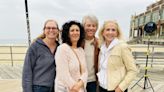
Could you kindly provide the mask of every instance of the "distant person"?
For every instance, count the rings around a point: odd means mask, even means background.
[[[130,84],[136,76],[138,71],[134,61],[135,61],[133,57],[130,49],[126,43],[122,41],[122,34],[119,26],[117,22],[109,20],[105,22],[99,32],[99,36],[101,45],[99,57],[99,72],[97,73],[99,82],[99,92],[127,92],[127,90]]]
[[[82,47],[81,46],[84,40],[84,30],[82,26],[79,22],[73,21],[68,21],[70,22],[66,22],[62,27],[62,42],[63,42],[58,48],[55,56],[56,64],[56,71],[55,88],[55,92],[84,92],[86,87],[87,77],[87,70],[85,58],[85,53]]]
[[[87,92],[96,92],[97,86],[97,81],[96,74],[98,70],[98,58],[99,48],[99,44],[98,40],[95,36],[95,34],[98,28],[98,18],[97,20],[96,16],[92,15],[86,15],[88,16],[84,16],[82,22],[84,27],[85,33],[85,40],[83,48],[84,46],[84,48],[86,60],[88,72],[88,78],[87,85],[86,89],[87,87]]]
[[[23,73],[22,80],[23,92],[54,92],[54,81],[56,73],[55,71],[56,69],[55,61],[54,57],[57,46],[59,45],[57,40],[58,38],[59,31],[57,22],[53,20],[47,20],[44,25],[43,30],[43,35],[42,35],[32,43],[30,47],[29,47],[27,52],[26,55],[23,68]]]

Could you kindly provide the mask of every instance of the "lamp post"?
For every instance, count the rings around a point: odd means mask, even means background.
[[[31,42],[30,29],[29,17],[28,12],[28,5],[27,0],[25,0],[25,7],[26,19],[27,27],[28,39],[28,44],[30,47]]]

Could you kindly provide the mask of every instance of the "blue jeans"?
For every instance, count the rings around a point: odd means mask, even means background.
[[[54,91],[53,87],[49,87],[37,85],[33,85],[32,88],[33,92],[54,92]]]
[[[87,85],[86,90],[87,88],[87,92],[96,92],[97,86],[96,80],[95,82],[88,82]]]

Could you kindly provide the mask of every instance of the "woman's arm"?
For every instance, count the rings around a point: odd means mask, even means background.
[[[119,85],[120,89],[124,91],[126,89],[127,89],[130,84],[136,76],[138,72],[138,70],[136,66],[135,61],[134,59],[131,51],[130,48],[129,49],[127,45],[122,45],[121,52],[123,62],[127,71],[127,72],[124,79],[123,80]]]
[[[35,62],[36,58],[36,53],[35,55],[36,52],[32,49],[34,48],[30,47],[27,52],[25,57],[23,69],[22,78],[22,82],[23,92],[32,92],[32,79],[33,73],[32,73],[36,60]]]

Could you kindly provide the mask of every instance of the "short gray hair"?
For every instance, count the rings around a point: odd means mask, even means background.
[[[82,21],[83,27],[85,24],[87,19],[88,19],[94,23],[95,23],[97,28],[98,28],[98,20],[96,16],[92,15],[87,15],[83,17]]]

